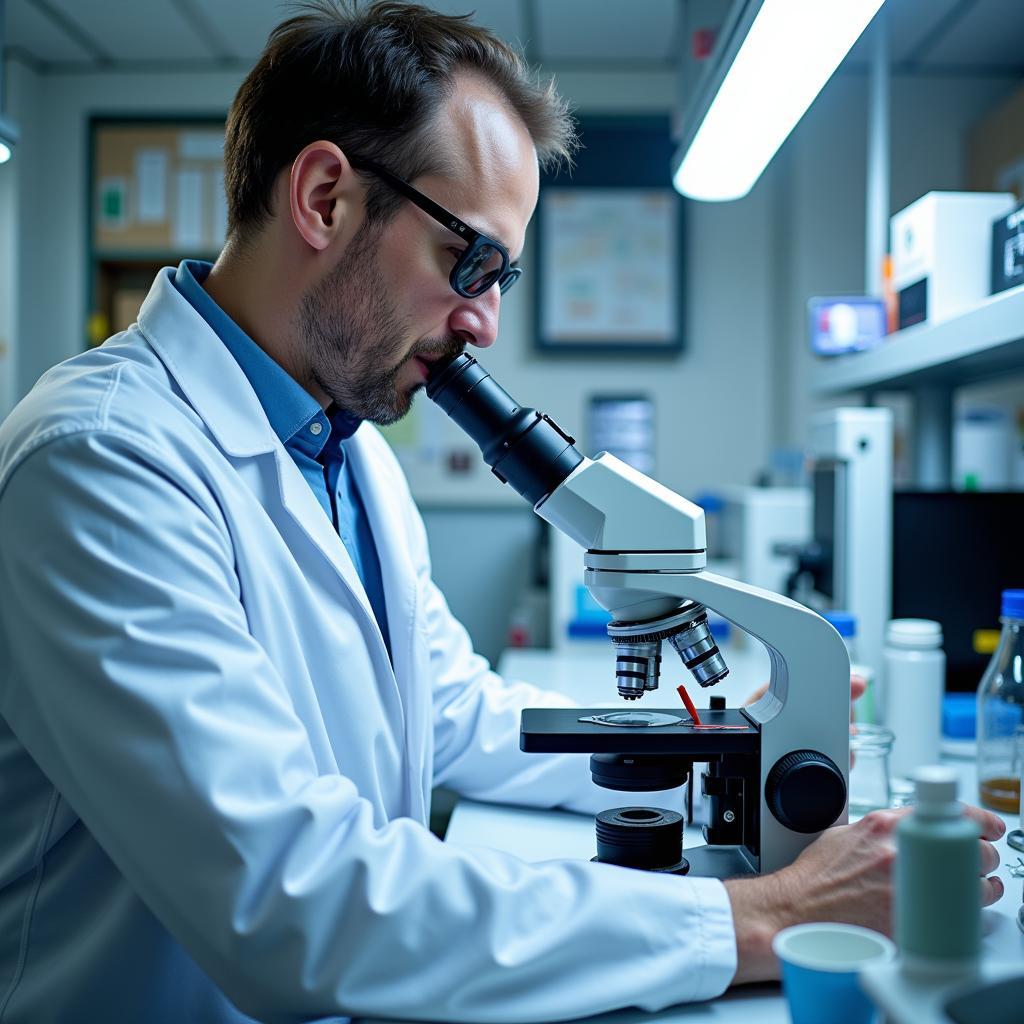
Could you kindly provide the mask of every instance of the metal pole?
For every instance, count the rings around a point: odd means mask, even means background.
[[[4,113],[5,84],[6,68],[5,39],[6,17],[6,0],[0,0],[0,118]]]
[[[889,177],[890,93],[889,41],[885,4],[874,17],[872,25],[872,55],[869,85],[866,209],[865,267],[865,293],[880,296],[882,292],[882,259],[888,251],[888,230],[890,211]]]
[[[924,489],[947,489],[951,486],[952,468],[953,395],[951,387],[936,385],[919,387],[915,392],[914,457],[914,480],[917,487]]]

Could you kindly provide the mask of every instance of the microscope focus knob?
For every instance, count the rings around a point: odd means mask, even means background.
[[[773,815],[786,829],[805,834],[816,833],[829,827],[838,819],[846,804],[847,790],[843,774],[832,759],[820,752],[811,750],[791,751],[778,760],[769,773],[765,787],[765,799]]]

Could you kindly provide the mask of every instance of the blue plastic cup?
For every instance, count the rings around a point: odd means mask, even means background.
[[[863,927],[834,923],[811,923],[787,928],[778,933],[773,940],[773,951],[781,962],[783,986],[794,1024],[877,1024],[878,1012],[859,985],[858,976],[860,969],[870,963],[892,961],[896,955],[895,944],[882,934]]]

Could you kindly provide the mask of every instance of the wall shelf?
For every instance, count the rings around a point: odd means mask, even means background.
[[[824,397],[858,391],[911,390],[934,387],[951,389],[1011,372],[1024,372],[1024,284],[987,298],[968,312],[937,324],[920,324],[895,333],[879,348],[834,359],[816,370],[812,385],[815,394]]]

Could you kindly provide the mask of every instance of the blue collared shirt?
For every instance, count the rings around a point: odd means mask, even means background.
[[[179,266],[174,279],[175,286],[212,328],[236,360],[252,386],[273,429],[331,519],[352,560],[365,589],[389,653],[391,649],[380,565],[369,521],[346,458],[344,445],[361,423],[357,417],[332,405],[325,414],[318,402],[240,328],[201,286],[213,266],[205,261],[185,260]]]

